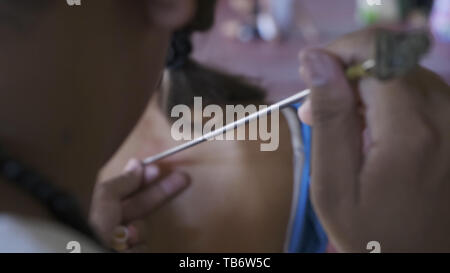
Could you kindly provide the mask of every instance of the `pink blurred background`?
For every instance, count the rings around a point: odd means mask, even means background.
[[[224,36],[223,26],[225,22],[242,18],[240,14],[230,7],[230,0],[219,0],[217,9],[215,26],[211,31],[205,34],[195,34],[195,58],[202,62],[233,73],[247,76],[259,83],[269,91],[268,98],[272,101],[278,100],[305,88],[298,75],[299,62],[297,57],[300,50],[306,47],[326,43],[343,34],[359,29],[355,14],[356,5],[354,0],[341,0],[337,1],[323,0],[295,0],[302,2],[302,12],[308,15],[320,33],[320,39],[315,42],[307,42],[300,31],[296,32],[287,40],[283,42],[273,42],[253,41],[246,43]],[[436,41],[432,51],[422,63],[444,77],[450,83],[450,44],[444,44]]]

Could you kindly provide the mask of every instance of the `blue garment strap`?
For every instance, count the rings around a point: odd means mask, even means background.
[[[321,253],[325,252],[328,244],[328,238],[313,208],[311,203],[309,189],[310,191],[311,149],[312,138],[311,134],[312,128],[302,123],[301,124],[301,132],[304,148],[304,166],[298,166],[302,168],[302,174],[298,201],[295,219],[293,225],[288,251],[291,253]],[[293,107],[298,108],[298,104]]]

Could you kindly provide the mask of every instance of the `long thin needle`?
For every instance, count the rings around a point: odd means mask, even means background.
[[[221,135],[228,131],[233,130],[254,120],[262,116],[266,115],[270,113],[284,108],[296,102],[298,102],[308,95],[309,95],[311,90],[307,89],[296,94],[281,101],[261,110],[251,114],[245,117],[234,122],[230,123],[223,127],[215,130],[195,139],[175,147],[156,155],[147,158],[143,160],[144,165],[148,165],[165,158],[190,148],[195,146],[208,140]]]

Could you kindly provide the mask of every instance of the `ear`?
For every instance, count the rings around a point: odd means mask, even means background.
[[[152,23],[160,27],[171,30],[176,30],[181,28],[189,23],[193,18],[196,12],[197,6],[197,0],[148,0],[148,5],[149,17]]]

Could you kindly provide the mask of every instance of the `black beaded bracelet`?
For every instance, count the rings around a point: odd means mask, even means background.
[[[7,156],[0,147],[0,176],[28,194],[45,206],[54,218],[61,223],[78,231],[99,243],[99,241],[88,223],[87,219],[83,214],[79,206],[74,197],[58,188],[36,173],[19,162]]]

